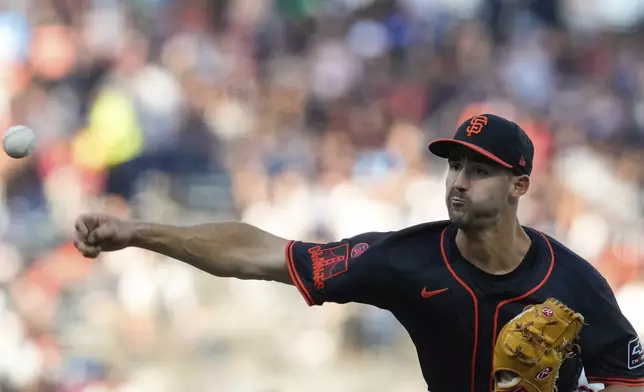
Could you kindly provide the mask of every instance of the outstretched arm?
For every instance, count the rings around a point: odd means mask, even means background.
[[[177,259],[213,275],[221,277],[233,277],[241,279],[275,281],[296,286],[309,305],[320,305],[326,302],[346,303],[359,302],[388,308],[397,295],[397,287],[393,284],[389,245],[387,239],[391,233],[365,233],[339,241],[327,243],[310,243],[286,240],[248,224],[238,222],[216,223],[182,227],[124,220],[105,214],[81,215],[76,221],[75,246],[85,257],[96,257],[102,252],[116,251],[128,247],[138,247]]]
[[[248,224],[237,222],[215,223],[184,227],[121,220],[113,216],[101,214],[90,214],[79,217],[76,223],[76,235],[75,246],[87,257],[95,257],[102,252],[119,250],[130,246],[142,248],[180,260],[213,275],[243,279],[265,280],[291,284],[285,258],[285,251],[288,241]]]

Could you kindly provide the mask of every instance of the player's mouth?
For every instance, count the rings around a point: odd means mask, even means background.
[[[467,203],[467,201],[463,199],[455,197],[451,197],[450,199],[450,203],[454,206],[456,207],[465,206]]]

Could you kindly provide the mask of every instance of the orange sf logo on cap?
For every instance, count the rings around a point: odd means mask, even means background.
[[[471,120],[469,125],[466,130],[467,136],[471,136],[474,134],[480,134],[484,126],[488,124],[488,118],[484,116],[476,116],[471,119]]]

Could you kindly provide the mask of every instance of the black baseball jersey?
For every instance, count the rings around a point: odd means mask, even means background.
[[[636,386],[644,385],[644,355],[640,341],[629,321],[622,315],[612,291],[606,281],[590,264],[557,241],[531,228],[525,228],[533,243],[519,267],[506,275],[492,275],[479,270],[463,258],[455,244],[457,229],[447,221],[423,224],[394,232],[370,232],[336,242],[321,244],[291,241],[286,250],[287,264],[293,282],[309,305],[321,305],[325,302],[344,303],[353,302],[373,305],[391,312],[409,333],[416,347],[423,375],[431,392],[469,391],[474,392],[488,392],[493,390],[491,374],[494,342],[501,328],[528,305],[542,302],[552,296],[584,316],[587,325],[583,327],[579,338],[581,355],[565,362],[558,383],[561,391],[572,391],[582,382]]]

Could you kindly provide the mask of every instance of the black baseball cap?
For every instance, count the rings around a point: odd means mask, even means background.
[[[534,147],[532,141],[520,126],[514,122],[493,114],[480,114],[472,117],[463,122],[458,128],[453,138],[449,139],[439,139],[430,143],[428,147],[433,154],[447,159],[455,147],[464,146],[507,168],[511,169],[518,174],[530,175],[532,170],[534,154]]]

